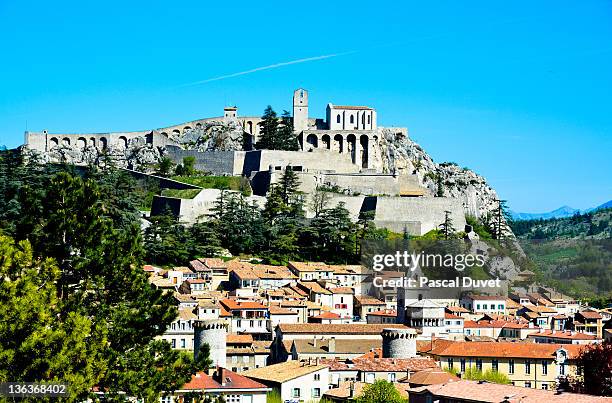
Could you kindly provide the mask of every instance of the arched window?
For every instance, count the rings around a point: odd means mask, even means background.
[[[341,121],[341,117],[339,113],[337,116],[337,123],[340,123]]]
[[[362,125],[365,125],[365,114],[362,114]]]
[[[368,118],[367,121],[369,125],[371,122],[371,115],[368,115]]]
[[[352,114],[350,117],[350,123],[353,124],[354,122],[354,117]]]

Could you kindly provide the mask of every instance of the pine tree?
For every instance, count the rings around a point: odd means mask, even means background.
[[[277,115],[269,104],[263,113],[261,122],[259,123],[260,127],[259,141],[257,142],[256,147],[259,149],[276,149],[277,142],[276,140],[279,123]]]
[[[103,345],[102,351],[94,356],[96,383],[113,398],[124,392],[131,396],[152,400],[162,391],[173,389],[187,381],[197,368],[190,358],[170,348],[169,344],[157,339],[178,315],[172,296],[152,287],[143,270],[143,254],[140,223],[136,216],[131,222],[124,222],[131,214],[114,211],[116,206],[112,199],[105,199],[105,194],[95,180],[79,178],[63,172],[54,176],[43,190],[22,186],[19,195],[22,217],[15,232],[22,239],[31,239],[34,256],[42,261],[51,257],[57,264],[60,273],[55,286],[59,302],[55,305],[59,311],[55,317],[59,321],[67,321],[79,314],[90,319],[92,329],[106,329],[104,334],[97,331],[82,331],[88,334],[88,344]],[[76,362],[90,357],[81,357]]]
[[[439,225],[440,230],[444,239],[447,240],[456,232],[456,230],[453,226],[453,224],[451,216],[450,217],[451,212],[449,211],[445,211],[445,218],[443,223]]]
[[[303,216],[303,209],[302,192],[299,191],[299,187],[301,183],[297,174],[293,170],[291,166],[287,166],[279,179],[278,188],[279,186],[280,195],[285,205],[289,207],[290,213],[294,216]]]
[[[281,120],[281,125],[278,130],[276,149],[280,150],[293,151],[299,151],[299,145],[296,137],[294,133],[294,129],[293,122],[291,116],[289,112],[285,110],[282,115]]]

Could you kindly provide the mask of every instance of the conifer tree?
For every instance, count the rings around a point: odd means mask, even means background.
[[[255,146],[259,149],[276,149],[277,142],[276,140],[279,123],[277,115],[269,104],[264,111],[261,122],[259,124],[260,127],[259,140]]]
[[[299,145],[296,137],[294,133],[294,128],[292,118],[289,112],[285,110],[282,115],[281,120],[281,125],[278,130],[278,140],[276,145],[276,149],[290,151],[299,151]]]

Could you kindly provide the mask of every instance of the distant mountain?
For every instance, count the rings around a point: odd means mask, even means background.
[[[541,213],[522,213],[518,212],[510,211],[512,218],[519,221],[524,220],[545,219],[570,217],[578,213],[582,214],[599,210],[608,208],[612,208],[612,200],[595,207],[583,210],[575,209],[569,206],[563,206],[559,208],[549,212]]]
[[[559,218],[570,217],[577,213],[581,211],[568,206],[563,206],[559,208],[549,212],[543,213],[518,213],[513,211],[509,212],[514,220],[525,220],[542,219]]]
[[[588,209],[583,212],[588,212],[595,211],[608,208],[612,208],[612,200],[610,200],[594,208]]]
[[[543,220],[521,220],[512,222],[511,226],[514,234],[520,239],[556,240],[561,239],[612,239],[612,208],[601,208],[599,206],[591,211],[570,216],[572,217],[554,218]]]

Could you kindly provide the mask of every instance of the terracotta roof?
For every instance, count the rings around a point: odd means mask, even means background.
[[[191,381],[182,386],[181,390],[186,390],[191,391],[217,389],[230,390],[261,389],[267,391],[268,387],[258,382],[224,368],[218,367],[212,377],[204,372],[199,372],[192,376]]]
[[[199,258],[201,259],[197,259],[204,264],[206,266],[211,269],[214,268],[227,268],[227,264],[223,259],[219,258]]]
[[[189,279],[185,281],[190,284],[203,284],[208,283],[208,281],[204,279]]]
[[[375,348],[381,344],[380,340],[354,339],[339,339],[335,340],[335,348],[332,353],[329,349],[329,339],[317,339],[316,342],[312,339],[297,339],[292,341],[292,343],[295,347],[298,354],[322,354],[326,355],[335,353],[338,354],[363,354]]]
[[[337,294],[354,294],[354,289],[350,287],[334,287],[336,288],[331,288],[329,289],[332,293]]]
[[[451,312],[452,313],[469,313],[469,309],[468,311],[466,308],[458,306],[449,306],[445,308],[446,310]]]
[[[311,292],[319,294],[330,295],[332,294],[332,292],[321,285],[318,282],[314,281],[303,281],[298,283],[298,287],[307,289]]]
[[[386,305],[386,303],[373,297],[364,295],[355,295],[354,298],[358,303],[358,304],[362,306],[365,305]]]
[[[602,319],[602,317],[599,313],[592,311],[583,311],[577,313],[586,319]]]
[[[553,308],[551,308],[546,306],[534,305],[530,304],[526,304],[522,306],[528,310],[532,312],[541,313],[556,313],[557,311]]]
[[[330,320],[337,319],[341,319],[341,317],[339,314],[331,312],[324,312],[312,318],[319,319],[332,319]]]
[[[373,315],[371,316],[391,317],[395,317],[397,316],[397,312],[396,310],[388,309],[382,309],[384,310],[375,311],[367,313],[367,316]]]
[[[342,324],[317,324],[313,323],[291,324],[281,324],[278,325],[281,331],[285,334],[291,333],[312,334],[380,334],[384,328],[396,328],[409,329],[405,325],[393,324],[364,324],[360,323]]]
[[[477,381],[459,380],[461,381],[447,383],[438,385],[433,385],[410,389],[410,395],[417,395],[429,392],[436,397],[441,397],[454,400],[475,402],[490,403],[504,402],[511,403],[540,403],[544,402],[567,403],[584,403],[611,402],[612,398],[570,393],[563,393],[559,394],[552,390],[546,390],[508,385],[489,383],[487,382],[481,383]]]
[[[461,379],[460,378],[439,368],[433,368],[429,369],[426,369],[415,373],[399,381],[402,382],[407,382],[412,385],[424,386],[425,385],[441,384],[451,382],[455,382]]]
[[[433,359],[424,357],[415,357],[413,358],[356,358],[344,360],[332,359],[321,359],[320,362],[330,367],[331,371],[340,371],[345,370],[369,372],[415,372],[430,368],[439,368]]]
[[[579,332],[569,331],[561,331],[545,330],[542,332],[536,332],[526,336],[532,338],[539,337],[543,337],[563,339],[574,340],[597,340],[598,338],[594,335]]]
[[[199,272],[205,272],[210,271],[200,260],[196,259],[189,262],[189,265],[194,271]]]
[[[327,365],[316,365],[301,361],[288,361],[281,363],[258,368],[257,368],[242,372],[244,376],[255,379],[265,381],[269,381],[277,383],[282,383],[327,368]]]
[[[257,309],[268,309],[265,305],[255,301],[239,301],[232,299],[224,299],[219,302],[227,309],[230,310],[235,310],[250,309],[248,310]]]
[[[580,345],[564,344],[531,343],[497,342],[450,342],[441,344],[436,343],[430,353],[434,355],[441,356],[474,357],[496,357],[519,358],[552,358],[557,350],[561,348],[567,350],[570,358],[576,358],[584,347]]]
[[[180,318],[182,320],[188,320],[195,319],[198,317],[193,313],[192,309],[186,308],[188,309],[179,309],[178,312],[178,318]]]
[[[288,267],[293,269],[299,272],[307,272],[328,271],[333,272],[334,270],[333,266],[328,265],[322,262],[289,262]]]
[[[269,307],[269,311],[271,315],[297,315],[297,312],[293,311],[292,310],[275,305],[270,305]]]
[[[381,358],[382,356],[382,348],[378,347],[379,348],[375,348],[364,354],[356,358],[365,358],[370,359]]]
[[[331,397],[339,399],[342,399],[342,401],[349,401],[349,397],[359,397],[363,393],[363,389],[367,384],[364,382],[356,382],[344,381],[340,382],[338,387],[330,389],[323,394],[324,397]],[[353,391],[351,395],[351,387]]]
[[[226,335],[226,343],[229,344],[249,344],[253,342],[253,338],[252,335],[248,334],[240,334],[230,333]]]
[[[464,318],[460,316],[448,313],[449,312],[445,312],[445,319],[459,319],[463,320]]]

